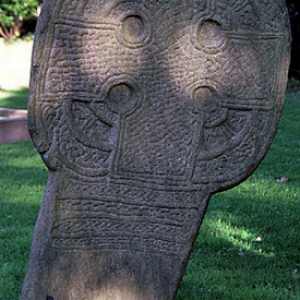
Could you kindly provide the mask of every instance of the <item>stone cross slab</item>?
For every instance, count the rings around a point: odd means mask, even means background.
[[[282,109],[289,62],[289,22],[284,0],[57,0],[45,0],[37,28],[32,65],[29,111],[29,127],[32,138],[50,172],[49,178],[34,235],[29,263],[21,300],[169,300],[174,299],[211,195],[239,184],[251,174],[266,154],[276,131]]]

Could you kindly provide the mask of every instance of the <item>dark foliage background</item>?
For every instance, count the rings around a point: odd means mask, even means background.
[[[292,49],[291,58],[292,58],[289,76],[298,79],[300,79],[300,0],[286,0],[289,11],[291,25],[292,37]]]

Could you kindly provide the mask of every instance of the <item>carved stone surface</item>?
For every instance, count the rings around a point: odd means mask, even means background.
[[[49,179],[34,235],[29,264],[21,300],[169,300],[174,298],[211,195],[239,184],[251,174],[265,155],[273,139],[282,109],[289,61],[289,23],[284,0],[62,0],[46,0],[38,23],[34,51],[29,108],[29,128],[35,144],[50,171]]]

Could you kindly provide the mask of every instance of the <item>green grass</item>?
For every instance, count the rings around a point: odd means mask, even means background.
[[[33,229],[39,209],[47,177],[47,173],[37,153],[30,142],[23,143],[0,145],[0,172],[1,176],[0,187],[0,282],[0,300],[17,300],[20,292],[30,247]]]
[[[176,300],[198,300],[203,299],[218,300],[292,300],[300,299],[300,153],[300,92],[294,91],[287,98],[283,117],[275,140],[267,156],[256,172],[244,183],[232,190],[216,195],[212,199],[179,291]],[[47,178],[47,172],[41,160],[30,142],[0,145],[0,255],[0,300],[17,300],[20,292],[28,258],[33,229],[37,216]],[[289,178],[288,182],[280,184],[276,180],[283,177]],[[263,237],[261,242],[255,241],[258,236]]]
[[[0,107],[2,108],[21,109],[27,109],[28,89],[29,88],[21,88],[17,90],[5,90],[0,88]]]

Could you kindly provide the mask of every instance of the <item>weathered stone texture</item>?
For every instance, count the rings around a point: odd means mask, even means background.
[[[30,300],[78,300],[170,300],[174,298],[211,195],[237,185],[251,174],[265,155],[273,138],[282,109],[289,59],[289,31],[288,18],[284,1],[278,0],[131,0],[46,0],[38,25],[34,51],[29,109],[29,127],[34,142],[50,171],[50,175],[34,236],[29,264],[21,299]]]

